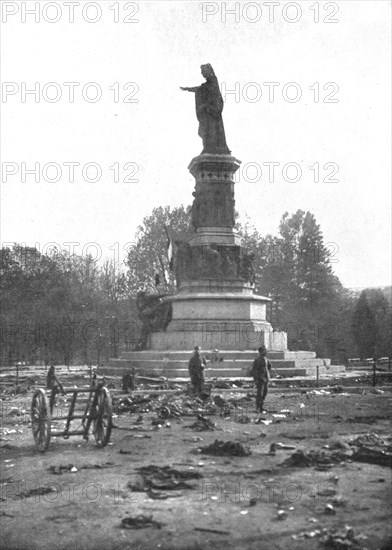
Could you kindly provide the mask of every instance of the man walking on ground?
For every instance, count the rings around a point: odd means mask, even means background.
[[[201,393],[204,383],[204,374],[203,376],[204,367],[206,364],[205,358],[200,355],[201,347],[197,345],[194,349],[194,353],[189,362],[189,373],[194,390],[197,395]]]
[[[255,382],[257,390],[256,399],[256,410],[261,412],[263,412],[264,402],[267,395],[271,371],[271,365],[270,361],[266,358],[267,352],[266,346],[262,346],[258,349],[259,355],[254,361],[251,372]]]

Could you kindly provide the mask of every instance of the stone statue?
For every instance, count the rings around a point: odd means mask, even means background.
[[[206,82],[196,87],[181,87],[181,90],[195,92],[196,112],[197,118],[199,122],[199,129],[198,133],[203,141],[203,150],[201,154],[205,153],[218,154],[230,154],[226,141],[222,116],[223,106],[223,99],[221,95],[217,78],[210,64],[205,64],[201,66],[201,72]]]
[[[163,296],[155,295],[150,295],[143,291],[138,291],[136,303],[138,312],[138,317],[142,323],[141,334],[138,342],[136,346],[136,351],[147,349],[149,334],[152,332],[165,331],[172,318],[172,306],[170,302],[162,302]]]

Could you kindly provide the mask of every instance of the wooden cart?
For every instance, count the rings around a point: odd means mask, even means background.
[[[31,423],[34,440],[38,451],[45,452],[49,445],[51,437],[62,437],[67,438],[76,435],[82,435],[84,439],[88,440],[91,427],[98,447],[104,447],[109,441],[112,428],[112,404],[109,391],[103,384],[96,387],[79,389],[75,388],[62,389],[62,394],[73,394],[67,415],[53,418],[53,421],[66,420],[64,429],[57,431],[52,431],[52,415],[56,396],[60,393],[57,387],[48,392],[41,388],[34,392],[31,405]],[[83,393],[88,393],[88,399],[84,411],[75,411],[78,395]],[[71,423],[76,420],[81,421],[79,428],[71,431]]]

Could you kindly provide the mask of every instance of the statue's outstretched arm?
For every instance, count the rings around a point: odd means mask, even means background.
[[[199,87],[180,87],[180,89],[184,91],[195,92],[197,91]]]

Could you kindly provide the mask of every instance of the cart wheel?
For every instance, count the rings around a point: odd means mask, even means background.
[[[33,396],[31,406],[31,423],[34,440],[38,451],[45,452],[49,446],[51,434],[51,417],[47,397],[45,391],[42,389],[37,389]]]
[[[96,407],[96,413],[93,425],[94,436],[98,446],[102,447],[106,446],[110,439],[112,427],[112,403],[109,391],[106,387],[101,387],[98,391],[98,397]]]

